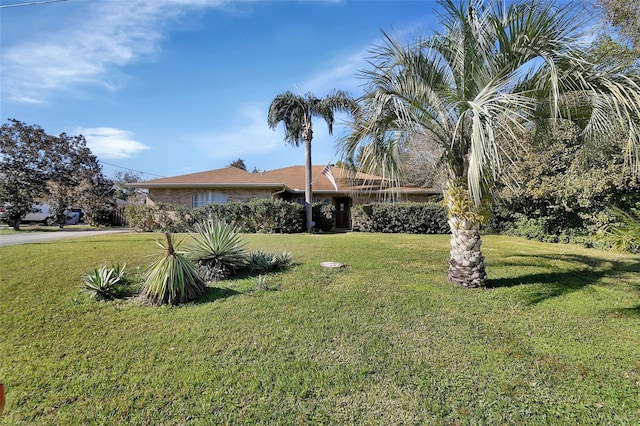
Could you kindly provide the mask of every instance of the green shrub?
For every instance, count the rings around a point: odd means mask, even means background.
[[[442,204],[434,203],[409,203],[392,204],[380,203],[373,203],[354,206],[352,212],[353,231],[365,232],[402,233],[423,234],[447,234],[449,230],[445,208]]]
[[[163,256],[153,263],[146,272],[144,285],[142,293],[147,300],[154,304],[160,305],[164,304],[175,305],[192,300],[206,293],[206,285],[194,264],[184,256],[184,252],[177,251],[180,245],[181,241],[174,243],[172,235],[165,232],[166,245],[156,242],[165,252]]]
[[[315,229],[324,232],[328,232],[333,229],[335,224],[334,217],[335,208],[332,204],[328,204],[317,202],[312,205],[312,219],[315,224]]]
[[[91,298],[98,300],[110,300],[122,293],[123,287],[127,286],[128,282],[124,275],[126,264],[121,267],[119,264],[109,267],[105,265],[95,269],[84,276],[83,283],[83,290],[88,293]]]
[[[248,202],[233,202],[225,204],[212,204],[200,207],[192,211],[192,224],[212,219],[235,224],[239,232],[250,233],[296,233],[304,231],[304,207],[299,204],[278,199],[255,199]]]
[[[131,228],[139,232],[150,232],[159,228],[157,220],[158,211],[157,207],[151,205],[131,204],[125,207],[125,216],[128,223]]]

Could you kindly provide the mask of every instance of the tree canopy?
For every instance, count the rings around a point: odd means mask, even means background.
[[[0,128],[0,203],[8,206],[5,220],[18,230],[21,218],[31,211],[35,203],[48,203],[59,224],[64,225],[67,211],[73,206],[87,209],[88,217],[96,216],[106,209],[112,201],[113,183],[103,175],[100,164],[87,146],[84,137],[80,135],[71,137],[63,133],[58,136],[49,135],[37,125],[31,125],[12,119]]]

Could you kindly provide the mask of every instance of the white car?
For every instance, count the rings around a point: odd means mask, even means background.
[[[56,223],[53,213],[49,204],[34,204],[32,212],[26,214],[21,220],[21,222],[37,222],[49,226]],[[80,222],[80,213],[79,209],[74,209],[75,211],[67,211],[67,220],[64,225],[74,225]],[[8,206],[0,207],[0,217],[8,209],[12,207]]]
[[[52,225],[54,222],[53,218],[50,215],[50,206],[46,204],[40,205],[33,205],[33,211],[24,216],[22,219],[23,222],[38,222],[42,223],[46,225]]]

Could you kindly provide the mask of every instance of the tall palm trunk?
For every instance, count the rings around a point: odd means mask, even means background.
[[[312,133],[311,122],[309,119],[308,123],[308,127],[304,130],[303,135],[305,146],[305,206],[307,229],[308,234],[313,232],[312,211],[312,171],[311,148]]]
[[[449,281],[465,287],[484,287],[486,283],[486,270],[484,258],[481,252],[481,239],[479,230],[480,224],[480,218],[469,197],[469,192],[465,187],[453,184],[446,192],[446,201],[448,213],[448,221],[451,232],[451,246],[448,275]]]

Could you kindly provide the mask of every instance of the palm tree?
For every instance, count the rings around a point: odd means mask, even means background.
[[[328,125],[329,134],[333,134],[334,112],[344,112],[353,113],[358,105],[347,92],[333,90],[325,99],[320,99],[308,92],[304,97],[288,91],[279,95],[272,101],[268,114],[268,123],[270,128],[275,129],[279,121],[283,123],[285,131],[285,141],[295,146],[305,143],[305,204],[307,227],[307,232],[312,232],[312,177],[311,144],[313,135],[312,126],[312,117],[321,117]]]
[[[385,34],[385,43],[373,49],[370,69],[362,72],[368,83],[360,102],[360,112],[352,123],[352,133],[344,141],[344,153],[347,158],[359,156],[361,168],[371,173],[386,174],[391,180],[398,180],[402,173],[396,152],[403,141],[417,135],[440,146],[444,152],[441,159],[448,171],[445,199],[452,236],[448,277],[451,282],[470,287],[486,286],[486,273],[479,228],[487,214],[492,178],[501,171],[500,157],[501,147],[519,142],[517,135],[525,131],[533,131],[543,122],[550,126],[562,119],[571,119],[581,126],[583,141],[606,141],[606,135],[622,129],[628,134],[627,161],[637,173],[640,169],[640,80],[637,75],[626,75],[619,69],[604,68],[589,62],[581,47],[579,33],[582,23],[570,6],[557,7],[552,3],[533,1],[507,3],[499,0],[491,3],[480,0],[441,0],[443,31],[405,46]]]

